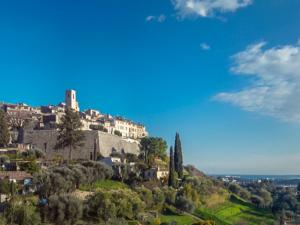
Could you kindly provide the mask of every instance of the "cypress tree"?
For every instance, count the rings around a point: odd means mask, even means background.
[[[67,108],[64,116],[62,117],[61,122],[58,126],[58,133],[57,142],[55,148],[58,149],[62,149],[66,147],[70,148],[69,149],[69,161],[72,160],[72,153],[75,148],[83,145],[83,142],[85,138],[83,131],[81,129],[83,125],[82,124],[79,113],[72,110],[73,109]]]
[[[182,150],[181,143],[179,135],[179,133],[176,133],[175,140],[174,158],[175,171],[177,172],[178,176],[178,178],[182,178],[183,176],[183,163]]]
[[[168,184],[170,187],[174,187],[175,185],[175,177],[174,174],[175,176],[174,172],[175,174],[174,166],[174,158],[173,149],[171,145],[170,150],[170,154],[169,169],[169,175]]]
[[[5,114],[1,109],[0,111],[0,147],[6,147],[8,144],[10,140],[9,126],[8,125],[7,118]]]

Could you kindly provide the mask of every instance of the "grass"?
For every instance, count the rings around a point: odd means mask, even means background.
[[[234,197],[225,202],[216,206],[209,208],[200,208],[196,210],[195,215],[196,215],[204,219],[208,219],[216,221],[216,225],[230,225],[235,224],[243,221],[248,223],[246,224],[255,225],[263,223],[269,225],[274,223],[274,219],[272,215],[269,211],[262,209],[258,209],[251,204],[240,199],[236,197]]]
[[[178,225],[190,225],[196,222],[197,222],[194,218],[188,215],[163,215],[160,218],[162,223],[163,222],[169,222],[176,221]]]
[[[121,182],[110,180],[100,180],[102,181],[97,181],[91,184],[88,184],[80,185],[80,188],[78,188],[82,191],[95,191],[100,189],[109,190],[124,189],[128,189],[128,186],[125,184]]]
[[[190,214],[190,215],[186,213],[182,214],[177,211],[175,207],[168,205],[165,210],[164,212],[160,217],[161,222],[169,222],[176,221],[178,225],[190,225],[196,222],[200,221],[200,219],[197,219],[197,217]]]

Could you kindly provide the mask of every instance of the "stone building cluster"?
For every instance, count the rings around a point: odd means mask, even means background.
[[[50,105],[37,107],[33,107],[22,103],[16,104],[0,103],[0,109],[4,110],[9,117],[13,118],[14,127],[22,128],[17,131],[18,137],[16,141],[24,146],[23,148],[37,148],[44,151],[47,159],[52,159],[58,156],[61,156],[66,159],[68,154],[68,149],[62,149],[58,150],[54,148],[56,143],[58,134],[57,127],[65,113],[66,108],[70,108],[80,113],[81,121],[83,125],[82,129],[85,135],[85,140],[82,146],[75,150],[74,155],[74,159],[96,159],[98,155],[107,156],[114,152],[139,154],[139,139],[149,136],[144,125],[119,117],[115,117],[108,114],[104,114],[94,109],[88,109],[84,111],[80,111],[79,104],[76,98],[76,91],[72,90],[67,90],[65,94],[65,101],[56,105]]]
[[[99,110],[90,109],[80,112],[79,104],[76,98],[76,90],[67,90],[65,94],[65,102],[60,103],[57,105],[51,105],[36,107],[32,107],[27,105],[23,103],[15,104],[10,104],[4,103],[0,105],[0,109],[1,108],[10,115],[14,115],[21,120],[26,121],[30,121],[32,125],[36,129],[55,129],[58,123],[60,123],[61,119],[64,114],[66,107],[70,108],[80,113],[81,120],[83,125],[82,130],[99,130],[113,135],[117,133],[121,134],[122,138],[127,139],[137,140],[144,137],[148,137],[148,133],[144,125],[137,123],[119,116],[112,116],[108,114],[104,114],[98,111]]]

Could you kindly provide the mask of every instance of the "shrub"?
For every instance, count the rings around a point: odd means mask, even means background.
[[[5,155],[1,155],[0,158],[0,162],[1,166],[2,164],[10,162],[10,160],[9,156]]]
[[[92,124],[88,127],[92,130],[96,130],[100,131],[105,132],[107,133],[108,131],[109,130],[102,125],[98,125]]]
[[[165,199],[166,203],[167,203],[171,205],[175,205],[176,197],[177,192],[176,191],[174,188],[170,187],[166,187],[162,190],[164,191]]]
[[[137,192],[141,200],[146,203],[147,208],[151,208],[151,207],[153,203],[152,193],[151,190],[148,189],[144,187],[140,187],[136,189]]]
[[[213,221],[207,220],[209,221],[204,221],[193,223],[193,225],[215,225],[215,222]]]
[[[91,217],[96,218],[100,221],[102,220],[106,222],[110,220],[110,219],[119,218],[135,219],[140,212],[142,212],[144,208],[144,204],[138,196],[134,193],[130,191],[126,190],[121,190],[115,191],[117,190],[107,191],[101,190],[92,196],[87,200],[86,205],[85,215],[87,218]]]
[[[35,162],[37,161],[31,161],[24,163],[20,163],[20,170],[25,171],[32,174],[35,173],[39,172],[40,170],[40,166]]]
[[[246,200],[249,200],[251,196],[250,192],[246,191],[248,190],[242,189],[239,194],[240,197]]]
[[[179,193],[181,195],[188,200],[192,202],[197,206],[199,204],[200,198],[200,197],[196,189],[195,190],[191,183],[186,183],[186,185],[185,183]]]
[[[122,133],[120,131],[116,130],[114,130],[114,134],[118,136],[122,137]]]
[[[228,187],[229,190],[233,193],[237,195],[239,195],[240,191],[241,191],[241,187],[237,184],[233,183],[230,183]]]
[[[256,205],[258,207],[263,207],[263,204],[264,202],[262,198],[256,195],[251,196],[251,199],[250,199],[252,203]]]
[[[73,196],[71,195],[54,195],[49,198],[49,203],[47,216],[50,222],[54,223],[56,225],[62,225],[60,224],[69,225],[73,225],[77,223],[78,221],[82,216],[83,211],[82,202]]]
[[[34,175],[34,183],[40,196],[47,197],[54,194],[61,193],[68,193],[73,191],[80,186],[80,184],[88,183],[92,183],[98,180],[108,179],[111,178],[113,173],[111,168],[101,163],[92,161],[87,161],[80,164],[77,164],[65,166],[56,166],[51,168],[47,171],[43,171]]]
[[[177,196],[175,204],[177,208],[178,208],[183,211],[185,211],[191,213],[194,211],[195,207],[194,203],[191,201],[182,196]]]
[[[40,151],[42,150],[36,149],[32,149],[25,151],[21,153],[22,157],[27,158],[36,159],[43,158],[45,156],[44,152]]]
[[[0,180],[0,193],[3,194],[10,194],[11,192],[11,185],[12,185],[9,179],[7,178]]]
[[[162,210],[164,202],[165,202],[165,196],[163,192],[164,191],[162,191],[157,187],[152,190],[152,195],[153,203],[152,208],[157,210],[160,211]]]
[[[12,200],[9,204],[5,211],[5,216],[7,224],[29,225],[37,225],[41,224],[41,219],[39,214],[36,209],[36,207],[29,203],[25,202],[19,202],[19,200],[15,201],[16,200]]]

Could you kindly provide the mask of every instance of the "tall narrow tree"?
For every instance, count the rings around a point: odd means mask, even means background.
[[[81,122],[79,113],[74,111],[70,108],[66,109],[65,115],[62,117],[61,122],[58,126],[58,129],[59,133],[57,139],[56,149],[60,149],[68,147],[69,149],[69,160],[72,160],[72,153],[73,149],[75,149],[80,146],[82,146],[82,142],[84,139],[84,134],[81,128],[83,126]]]
[[[179,135],[179,133],[176,133],[175,140],[174,158],[174,164],[176,173],[177,171],[178,177],[178,178],[182,178],[183,176],[183,163],[182,150],[181,143]]]
[[[174,157],[173,148],[171,145],[170,149],[169,170],[169,175],[168,184],[170,187],[174,187],[175,185],[175,176],[174,161]]]
[[[6,147],[9,143],[10,140],[10,136],[8,122],[7,118],[5,114],[1,109],[0,111],[0,147]]]

